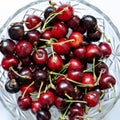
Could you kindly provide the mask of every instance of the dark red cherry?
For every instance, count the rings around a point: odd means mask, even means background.
[[[56,54],[52,55],[48,58],[48,65],[47,63],[48,68],[54,71],[57,70],[61,69],[63,65],[63,61],[61,56]]]
[[[64,110],[66,108],[67,104],[62,97],[56,96],[55,97],[55,103],[54,103],[57,108],[57,109],[62,110]]]
[[[85,61],[86,50],[86,46],[82,45],[80,46],[73,51],[74,56],[78,59],[83,60],[81,61]]]
[[[28,31],[26,35],[27,40],[33,44],[34,43],[38,43],[40,39],[41,33],[37,30],[36,29],[34,30]]]
[[[41,18],[36,15],[32,14],[34,15],[30,15],[26,18],[25,23],[26,27],[29,29],[34,29],[38,27],[42,24],[42,22]]]
[[[31,111],[34,115],[35,114],[42,108],[42,106],[39,101],[32,101],[31,106]]]
[[[100,48],[100,47],[95,44],[91,44],[87,46],[86,51],[86,59],[88,62],[92,62],[94,58],[96,61],[99,60],[102,56],[102,52]]]
[[[18,66],[19,62],[17,58],[14,56],[8,56],[3,58],[1,64],[2,66],[5,70],[9,70],[11,68],[9,67],[14,67]]]
[[[70,20],[66,22],[67,26],[71,28],[72,29],[73,29],[79,26],[80,22],[80,18],[76,15],[74,15]]]
[[[23,40],[19,41],[16,45],[16,54],[20,57],[26,57],[31,55],[29,54],[31,54],[33,49],[33,45],[29,42],[25,40]]]
[[[42,108],[46,108],[52,106],[54,103],[55,97],[53,93],[54,92],[48,91],[47,92],[40,94],[40,96],[38,100],[42,106]]]
[[[25,97],[19,96],[17,102],[17,103],[20,108],[20,109],[25,110],[26,110],[30,109],[32,101],[31,97],[29,96],[23,96]]]
[[[99,83],[102,89],[103,88],[104,89],[111,88],[111,86],[114,86],[116,82],[116,80],[112,75],[105,73],[107,74],[103,74],[100,78]]]
[[[82,118],[84,115],[84,109],[81,107],[76,106],[72,106],[69,111],[69,116],[68,114],[69,120],[83,120],[83,118]]]
[[[45,65],[43,64],[47,63],[48,57],[47,51],[46,50],[42,48],[37,48],[39,49],[35,50],[32,56],[35,63],[39,65]]]
[[[107,58],[111,55],[112,51],[112,50],[109,44],[105,42],[101,42],[100,41],[99,46],[102,52],[103,57]]]
[[[46,109],[40,109],[37,113],[37,117],[36,115],[37,119],[38,120],[50,120],[51,118],[51,113]]]
[[[73,6],[62,4],[64,5],[59,6],[56,11],[57,13],[61,13],[57,15],[57,18],[63,21],[67,21],[71,19],[73,17],[74,11],[72,7]]]
[[[52,37],[52,32],[49,30],[44,31],[41,35],[43,37],[41,38],[48,40],[52,38],[53,36]]]
[[[109,72],[109,69],[106,63],[104,62],[99,62],[99,60],[97,64],[96,62],[95,73],[98,77],[101,73],[104,74],[105,74]]]
[[[5,88],[7,92],[11,93],[15,93],[19,92],[20,88],[19,84],[13,79],[14,80],[10,80],[5,83]]]
[[[16,40],[22,40],[24,36],[24,27],[22,23],[13,23],[8,30],[8,33],[11,39]]]
[[[97,20],[94,16],[90,15],[84,15],[81,19],[82,24],[87,31],[94,29],[97,25]]]
[[[7,40],[2,40],[0,44],[0,50],[4,55],[5,56],[9,56],[14,54],[15,48],[15,42],[14,41],[10,39],[5,39]]]
[[[90,107],[94,107],[99,103],[100,97],[99,93],[96,91],[91,91],[87,93],[86,93],[84,97],[84,100],[88,103],[86,104]]]
[[[73,96],[74,88],[72,84],[73,83],[68,82],[70,81],[64,80],[60,80],[62,81],[57,82],[56,87],[56,93],[58,96],[65,97],[65,94],[68,94],[69,96]]]
[[[63,38],[67,35],[68,31],[68,29],[65,23],[61,22],[56,22],[52,28],[52,32],[51,30],[53,37],[58,38]]]

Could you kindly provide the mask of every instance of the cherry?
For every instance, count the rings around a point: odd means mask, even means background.
[[[84,115],[84,109],[81,107],[76,106],[72,106],[69,111],[69,120],[83,120],[83,118],[82,118]]]
[[[68,71],[69,70],[82,70],[83,66],[81,62],[77,59],[71,58],[69,61]]]
[[[38,27],[42,24],[42,22],[41,18],[36,15],[31,15],[27,16],[27,17],[25,21],[25,24],[28,29],[34,29]]]
[[[102,74],[105,74],[109,72],[109,69],[106,63],[104,62],[100,62],[96,63],[97,66],[95,68],[95,73],[98,77],[101,73],[102,71]]]
[[[86,51],[86,46],[82,45],[80,46],[74,50],[73,49],[73,54],[74,56],[82,61],[85,61]]]
[[[51,113],[46,109],[40,109],[37,113],[37,117],[36,115],[37,119],[38,120],[50,120],[51,116]]]
[[[17,58],[18,57],[12,56],[8,56],[3,58],[1,64],[2,66],[5,70],[9,70],[11,68],[9,67],[14,67],[18,66],[19,62]]]
[[[20,88],[21,93],[24,94],[25,92],[25,95],[30,95],[30,93],[33,93],[35,91],[35,87],[32,85],[33,86],[29,86],[29,84],[23,84]],[[27,89],[27,90],[26,91],[26,89]]]
[[[55,97],[55,103],[54,103],[57,108],[57,109],[62,110],[64,110],[66,108],[67,104],[62,97],[56,96]]]
[[[47,62],[48,58],[48,54],[46,50],[42,48],[39,48],[35,51],[34,52],[32,56],[35,63],[39,65],[43,65]]]
[[[79,26],[80,22],[80,18],[76,15],[74,15],[70,20],[66,22],[67,26],[72,29],[73,29]]]
[[[67,41],[65,38],[62,38],[60,39],[56,42],[53,44],[53,49],[57,54],[64,55],[68,54],[70,50],[70,43],[68,42]]]
[[[40,39],[41,33],[37,30],[36,29],[34,30],[28,31],[26,35],[27,40],[33,44],[34,43],[38,43]]]
[[[77,82],[81,82],[81,80],[83,76],[83,72],[80,71],[82,70],[68,70],[67,77],[72,80]]]
[[[42,107],[42,106],[39,101],[32,101],[31,106],[31,110],[33,114],[37,114],[37,113]]]
[[[24,96],[19,96],[17,102],[17,103],[20,108],[20,109],[25,110],[26,110],[30,109],[32,101],[31,97],[27,95],[27,96],[22,97]]]
[[[91,43],[91,41],[95,42],[100,40],[102,35],[102,33],[98,30],[94,30],[92,31],[88,31],[87,34],[88,39]]]
[[[31,43],[25,40],[23,40],[19,41],[16,45],[16,54],[20,57],[25,57],[30,56],[31,52],[32,54],[33,47]]]
[[[69,37],[70,40],[74,40],[71,42],[70,42],[72,47],[76,47],[75,48],[80,46],[82,43],[84,39],[83,35],[81,33],[77,32],[72,32]]]
[[[73,17],[74,11],[72,7],[73,6],[67,5],[62,5],[58,7],[56,11],[57,13],[62,12],[62,13],[57,15],[57,18],[63,21],[67,21],[71,19]]]
[[[89,91],[91,92],[87,92],[84,97],[84,100],[88,103],[86,104],[90,107],[94,107],[99,103],[100,97],[99,93],[95,91]]]
[[[39,95],[41,96],[38,98],[38,100],[42,106],[42,108],[46,108],[51,106],[54,105],[55,96],[54,96],[53,92],[49,91],[45,92]]]
[[[19,41],[17,40],[22,40],[24,37],[24,27],[22,23],[13,23],[8,30],[8,33],[11,39],[15,40]]]
[[[14,54],[15,48],[15,42],[14,41],[10,39],[5,39],[7,40],[2,40],[0,44],[0,50],[4,55],[5,56],[10,56]]]
[[[81,83],[88,85],[90,87],[94,87],[94,85],[96,81],[93,75],[93,73],[87,72],[85,73],[84,74],[82,78]]]
[[[97,21],[95,17],[91,15],[85,15],[81,18],[81,22],[85,29],[88,31],[95,28],[97,25]]]
[[[103,57],[107,58],[111,55],[112,51],[112,50],[109,44],[105,42],[101,42],[100,41],[99,46],[102,52]]]
[[[58,82],[57,81],[56,88],[56,93],[58,96],[65,97],[65,93],[66,94],[72,97],[73,95],[74,89],[73,85],[68,81],[66,80],[62,80]]]
[[[50,40],[52,38],[53,38],[52,32],[49,30],[47,30],[43,32],[42,33],[41,35],[43,39]]]
[[[56,22],[53,27],[51,32],[52,32],[53,37],[58,38],[62,38],[66,36],[68,32],[68,29],[65,23],[61,22]]]
[[[86,51],[86,59],[88,62],[92,62],[94,58],[96,61],[99,60],[102,56],[102,52],[100,48],[101,47],[99,47],[95,44],[91,44],[87,46]]]
[[[105,74],[103,74],[100,78],[99,83],[101,87],[101,88],[105,89],[110,88],[115,85],[116,81],[114,77],[111,75],[107,73]]]
[[[39,84],[42,82],[47,82],[48,78],[48,72],[46,70],[38,69],[33,72],[33,77],[35,81]]]
[[[63,65],[63,61],[61,56],[60,55],[54,54],[55,55],[51,55],[48,59],[48,64],[47,65],[49,69],[54,71],[57,70],[61,69]]]
[[[15,93],[19,92],[20,88],[19,84],[16,82],[17,81],[13,79],[8,81],[5,83],[5,88],[7,92],[11,93]]]
[[[20,58],[20,62],[22,67],[24,67],[30,65],[31,62],[32,64],[31,56],[32,55],[29,56]]]

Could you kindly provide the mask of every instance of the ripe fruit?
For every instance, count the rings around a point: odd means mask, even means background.
[[[72,7],[73,6],[67,5],[61,5],[61,6],[57,8],[56,12],[58,13],[61,12],[61,13],[57,15],[57,18],[63,21],[67,21],[71,19],[73,17],[74,11]]]
[[[71,42],[71,46],[77,48],[75,47],[79,47],[82,43],[84,39],[83,35],[81,33],[77,32],[72,32],[69,37],[70,40],[74,40]]]

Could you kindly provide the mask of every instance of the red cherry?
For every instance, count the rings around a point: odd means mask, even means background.
[[[1,64],[2,66],[5,70],[9,70],[10,67],[14,67],[18,66],[19,62],[17,58],[14,56],[6,56],[8,57],[4,57],[2,60]]]
[[[28,29],[32,29],[38,27],[42,24],[42,22],[41,18],[36,15],[30,15],[26,18],[25,23],[25,24]]]
[[[33,114],[36,114],[42,107],[42,106],[39,101],[32,101],[31,106],[31,110]]]
[[[51,32],[52,32],[53,37],[58,38],[63,38],[67,35],[68,31],[68,29],[66,25],[64,24],[66,23],[60,22],[56,22],[53,27]]]
[[[38,100],[42,106],[42,108],[45,108],[54,104],[55,97],[54,96],[53,92],[49,91],[46,92],[41,94]]]
[[[81,83],[85,84],[91,87],[94,87],[95,81],[93,74],[94,73],[87,72],[85,73],[84,74],[82,78]]]
[[[32,54],[33,47],[31,43],[25,40],[23,40],[19,41],[16,45],[16,54],[20,57],[25,57],[30,56],[31,52]]]
[[[47,30],[43,32],[41,36],[43,36],[41,37],[47,40],[51,39],[53,36],[52,37],[52,32],[49,30]]]
[[[99,47],[95,44],[91,44],[87,46],[86,53],[86,60],[89,62],[93,62],[94,57],[96,59],[94,60],[99,60],[102,56],[102,52],[100,48],[101,47]]]
[[[83,72],[80,71],[82,70],[68,70],[67,77],[68,75],[68,78],[72,80],[77,82],[81,82],[81,80],[83,76]]]
[[[112,50],[109,44],[105,42],[100,42],[99,46],[102,52],[103,57],[107,58],[111,55],[112,51]]]
[[[58,13],[62,11],[62,13],[57,15],[57,18],[63,21],[67,21],[71,19],[73,17],[74,11],[72,7],[73,6],[67,5],[61,5],[61,6],[57,8],[56,12]]]
[[[81,33],[77,32],[72,32],[69,37],[70,40],[74,40],[71,42],[70,42],[72,47],[76,47],[75,48],[80,46],[82,43],[84,39],[83,35]]]
[[[25,97],[19,96],[17,101],[18,105],[20,108],[20,109],[25,110],[26,110],[30,109],[32,101],[31,97],[29,96],[23,96]]]
[[[82,70],[83,66],[81,62],[77,59],[71,58],[69,61],[68,71],[69,70]]]
[[[34,50],[33,56],[33,59],[35,63],[39,65],[43,65],[47,62],[48,58],[48,55],[46,50],[42,48],[38,48],[35,52]]]
[[[26,91],[25,95],[27,95],[35,91],[35,90],[34,86],[27,87],[29,86],[29,84],[23,84],[20,89],[22,93],[22,94]],[[27,89],[27,90],[26,90]]]
[[[68,42],[67,41],[65,38],[63,38],[59,39],[56,43],[55,41],[55,44],[53,44],[53,48],[56,53],[61,55],[65,55],[69,53],[70,49],[70,43]]]
[[[62,57],[56,54],[53,55],[55,56],[51,55],[48,59],[48,68],[54,71],[57,70],[61,69],[63,65],[63,62]]]
[[[90,107],[94,107],[99,103],[100,97],[99,93],[95,91],[91,91],[87,93],[86,93],[84,97],[84,100],[88,103],[86,104]]]
[[[99,82],[100,86],[104,89],[110,88],[110,87],[115,85],[116,81],[116,80],[112,75],[105,73],[107,74],[103,74],[100,79]]]

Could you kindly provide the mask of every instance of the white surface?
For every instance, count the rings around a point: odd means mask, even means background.
[[[85,0],[87,1],[94,5],[95,6],[96,6],[103,11],[104,11],[105,14],[110,17],[112,21],[116,26],[119,30],[120,32],[120,18],[119,9],[120,11],[119,6],[119,0]],[[33,0],[3,0],[1,4],[0,5],[0,27],[4,24],[8,17],[12,15],[16,10],[24,6],[30,2],[35,1]],[[120,99],[115,106],[103,120],[119,120],[116,118],[119,118],[120,103]],[[2,105],[0,101],[0,120],[12,120],[9,113],[6,110]]]

